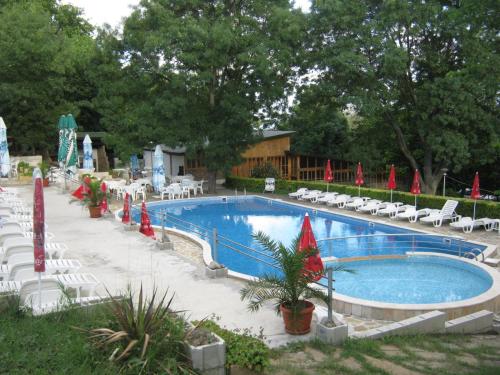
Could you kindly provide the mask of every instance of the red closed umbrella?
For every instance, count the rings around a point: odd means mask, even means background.
[[[80,200],[83,200],[84,198],[88,193],[88,189],[87,185],[89,184],[91,180],[89,176],[85,176],[82,183],[71,195]]]
[[[325,170],[324,176],[324,180],[327,184],[327,193],[328,191],[329,182],[330,184],[333,180],[333,174],[331,166],[330,159],[328,159]]]
[[[101,214],[104,214],[108,212],[109,210],[108,206],[106,193],[107,191],[107,187],[104,181],[101,185],[101,190],[104,194],[103,199],[100,205],[101,209]]]
[[[322,276],[324,271],[324,267],[321,258],[310,222],[309,216],[306,212],[304,219],[301,231],[301,238],[300,236],[298,251],[307,251],[312,254],[306,258],[304,266],[304,274],[312,279],[310,281],[318,281]]]
[[[141,219],[140,232],[145,235],[154,239],[155,239],[155,234],[153,228],[152,228],[150,219],[147,210],[145,202],[143,200],[141,210]]]
[[[390,199],[392,204],[393,196],[393,190],[396,189],[396,176],[395,169],[394,165],[391,165],[388,182],[387,184],[387,188],[391,190],[391,197]]]
[[[477,198],[478,200],[480,197],[479,174],[476,172],[473,183],[471,194],[471,199],[475,200],[474,201],[473,218],[474,221],[475,219],[475,214]]]
[[[421,192],[420,183],[420,175],[418,169],[415,170],[415,171],[413,180],[410,191],[414,196],[415,194],[415,209],[417,209],[417,194],[418,196]]]
[[[41,307],[41,273],[45,272],[45,223],[44,200],[42,176],[41,171],[37,168],[33,174],[34,178],[33,219],[33,235],[34,257],[34,271],[38,273],[39,295],[39,307]]]
[[[122,219],[122,223],[126,224],[130,223],[131,220],[130,215],[130,210],[129,195],[130,194],[126,193],[124,199],[123,214]]]
[[[360,186],[364,184],[364,181],[362,167],[360,162],[358,162],[356,174],[355,185],[359,186],[358,187],[358,196],[360,196]]]

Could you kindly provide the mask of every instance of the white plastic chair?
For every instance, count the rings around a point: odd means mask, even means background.
[[[145,201],[147,198],[147,190],[146,186],[141,186],[141,187],[137,189],[135,195],[136,193],[136,199],[139,199],[139,196],[141,196],[143,201]]]
[[[265,181],[264,194],[266,191],[269,192],[274,193],[275,189],[275,179],[273,178],[266,178]]]
[[[297,199],[301,197],[307,193],[308,191],[308,189],[306,188],[300,188],[295,192],[293,192],[288,194],[289,198],[297,198]]]
[[[437,212],[432,213],[428,216],[420,218],[420,222],[425,223],[432,223],[436,227],[440,227],[445,219],[446,220],[456,221],[460,219],[460,216],[455,214],[455,210],[458,205],[458,201],[452,200],[447,200],[443,206],[443,208]]]
[[[200,181],[194,181],[196,184],[196,190],[198,194],[199,192],[202,196],[204,194],[203,185],[204,181],[203,179]]]

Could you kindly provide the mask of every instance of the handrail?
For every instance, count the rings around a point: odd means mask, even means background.
[[[329,237],[316,240],[316,242],[319,242],[331,240],[347,239],[352,238],[378,237],[389,237],[387,236],[396,237],[407,237],[424,236],[444,238],[450,238],[464,241],[465,239],[459,236],[451,236],[439,234],[429,233],[405,233],[401,234],[400,233],[396,234],[377,234],[359,235],[353,236],[333,237]]]

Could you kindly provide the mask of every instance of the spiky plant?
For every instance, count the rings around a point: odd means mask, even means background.
[[[287,248],[282,242],[272,240],[269,236],[260,231],[252,236],[268,251],[269,251],[277,266],[282,272],[282,276],[274,274],[266,274],[258,279],[250,281],[240,292],[242,300],[249,300],[248,307],[250,311],[258,311],[266,301],[274,301],[277,314],[280,315],[280,304],[291,310],[295,315],[305,307],[305,300],[311,298],[320,300],[327,303],[327,296],[318,288],[311,287],[311,275],[304,271],[304,264],[307,257],[311,255],[308,251],[301,252],[297,250],[299,238],[295,239],[290,247]]]
[[[182,339],[184,335],[184,322],[170,308],[174,295],[167,300],[168,290],[158,298],[157,288],[155,287],[150,298],[144,295],[142,284],[141,285],[137,301],[129,285],[126,296],[122,298],[117,298],[110,295],[110,307],[116,329],[106,328],[99,328],[88,331],[92,340],[100,347],[109,347],[113,350],[110,359],[117,361],[128,361],[128,366],[139,363],[143,368],[154,363],[163,362],[168,359],[175,362],[182,357]],[[178,360],[179,366],[183,367]]]

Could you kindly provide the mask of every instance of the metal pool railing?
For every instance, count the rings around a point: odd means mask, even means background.
[[[357,245],[357,249],[362,251],[367,258],[378,256],[399,255],[409,252],[432,252],[443,253],[478,260],[478,256],[484,260],[483,250],[474,246],[461,237],[457,236],[449,236],[438,234],[410,233],[402,234],[374,234],[336,237],[324,238],[317,240],[323,249],[328,251],[328,258],[358,258],[363,256],[359,254],[345,254],[345,248],[352,248]]]

